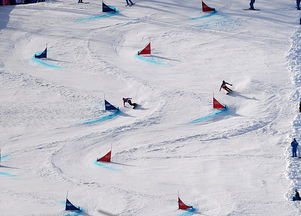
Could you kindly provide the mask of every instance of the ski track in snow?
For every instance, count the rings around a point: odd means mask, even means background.
[[[111,12],[109,13],[96,16],[92,16],[84,18],[74,20],[74,22],[78,22],[89,21],[99,19],[110,17],[116,15],[118,15],[119,12]]]
[[[51,184],[61,183],[78,191],[87,192],[91,197],[86,199],[93,199],[100,194],[114,194],[110,200],[123,200],[124,204],[118,211],[122,216],[143,215],[146,209],[153,215],[153,205],[169,202],[174,207],[160,210],[167,214],[171,213],[178,216],[195,215],[200,212],[189,212],[177,213],[175,200],[169,200],[176,191],[170,191],[167,199],[166,194],[144,192],[138,189],[98,180],[107,177],[112,180],[117,177],[142,169],[161,170],[155,166],[157,161],[169,161],[169,159],[218,159],[222,158],[235,159],[282,159],[271,153],[257,155],[249,154],[227,154],[223,151],[219,154],[185,154],[185,149],[198,143],[203,145],[217,141],[227,141],[238,136],[273,135],[281,133],[273,128],[284,109],[276,102],[281,100],[281,94],[274,94],[277,85],[265,85],[260,82],[255,83],[258,89],[265,89],[252,114],[245,114],[242,107],[235,108],[239,103],[233,104],[233,111],[226,112],[221,119],[187,125],[189,118],[178,124],[173,124],[171,116],[168,120],[169,107],[174,107],[173,102],[187,98],[198,99],[191,89],[177,89],[151,81],[132,72],[132,68],[127,69],[120,54],[132,34],[124,34],[133,26],[137,27],[160,25],[168,28],[161,34],[166,38],[173,38],[176,46],[179,32],[187,29],[187,35],[202,32],[213,32],[220,36],[201,43],[205,46],[234,36],[240,41],[251,38],[244,29],[240,30],[242,20],[220,13],[198,17],[179,23],[166,19],[161,19],[160,14],[143,15],[139,18],[131,18],[121,14],[107,18],[116,19],[111,23],[95,23],[104,17],[90,16],[85,10],[86,5],[76,11],[71,7],[61,2],[42,4],[51,8],[30,5],[22,7],[24,9],[64,15],[70,19],[64,22],[77,26],[70,26],[69,34],[77,28],[90,30],[82,38],[68,35],[68,41],[61,40],[59,31],[51,35],[51,40],[58,40],[56,46],[75,46],[72,50],[79,58],[84,57],[85,66],[78,63],[78,67],[98,78],[113,78],[117,84],[123,84],[124,92],[139,95],[147,95],[139,98],[143,104],[148,102],[144,109],[135,111],[124,108],[124,112],[116,118],[102,122],[105,117],[90,121],[101,115],[99,103],[103,96],[91,89],[84,90],[55,82],[45,75],[32,72],[25,72],[13,66],[13,60],[0,66],[0,83],[8,87],[12,96],[22,98],[24,90],[34,98],[26,98],[18,104],[13,101],[0,105],[0,126],[14,128],[41,128],[43,137],[39,137],[36,133],[22,134],[21,130],[4,138],[10,144],[4,145],[12,149],[11,153],[25,159],[24,169],[17,175],[0,171],[0,175],[11,177],[15,176],[32,177]],[[294,102],[300,98],[301,84],[299,49],[300,31],[292,38],[293,44],[289,54],[289,64],[297,90],[291,95]],[[38,203],[55,205],[55,199],[46,193],[26,192],[18,192],[7,188],[3,193],[34,201]],[[301,188],[300,172],[301,164],[287,156],[287,174],[292,183],[292,188]],[[116,162],[111,164],[100,164],[95,162],[96,156],[109,147],[109,143],[114,145],[113,157]],[[248,209],[240,208],[243,203],[229,203],[225,213],[211,213],[215,215],[246,215]],[[293,124],[293,136],[300,138],[301,127],[301,116],[297,115]],[[69,70],[74,71],[75,67],[65,62],[61,62],[63,73]],[[110,37],[119,39],[99,45],[101,37]],[[108,88],[109,96],[122,97],[123,91],[115,92]],[[210,211],[211,203],[203,199],[202,210]],[[88,204],[90,212],[97,212],[98,204]],[[19,44],[9,50],[21,59],[16,48]],[[45,35],[49,34],[55,25],[50,21],[50,30],[44,30]],[[180,183],[170,183],[180,188],[190,182]],[[36,164],[30,164],[29,159],[33,154]],[[137,167],[131,164],[141,160],[142,165]],[[21,29],[10,27],[10,31],[17,33]],[[258,36],[257,40],[268,40],[269,37]],[[223,206],[218,203],[216,208],[223,212]],[[125,146],[122,139],[128,139],[129,145]],[[150,161],[149,167],[143,167],[145,161]],[[219,122],[228,125],[227,128],[219,126]],[[180,63],[176,62],[172,66],[171,71]],[[226,1],[227,6],[231,6],[233,1]],[[166,73],[156,69],[151,72]],[[10,155],[5,155],[0,158],[5,160]],[[14,86],[20,86],[19,90],[13,90]],[[236,97],[241,102],[249,101],[240,98]],[[129,139],[136,134],[137,140]],[[67,54],[67,51],[61,51],[60,55]],[[230,194],[231,198],[236,199],[235,194]],[[151,5],[144,6],[152,11]],[[26,145],[19,145],[23,139]],[[288,191],[287,200],[292,195]],[[190,194],[191,198],[200,196]],[[30,38],[28,43],[35,44]],[[250,203],[249,209],[256,204]],[[145,40],[147,36],[139,35]],[[52,104],[51,98],[56,98]],[[180,28],[176,32],[173,28]],[[285,154],[289,156],[289,149]],[[41,103],[35,100],[42,99]],[[28,39],[22,39],[23,43]],[[125,57],[125,61],[131,61]],[[200,116],[200,112],[194,114]]]
[[[137,151],[149,152],[150,153],[158,151],[163,152],[167,149],[166,155],[183,145],[182,143],[191,140],[195,140],[195,139],[199,140],[202,135],[194,135],[196,136],[182,138],[174,140],[166,141],[160,143],[152,144],[148,146],[142,148],[138,148],[130,149],[126,151],[116,152],[115,156],[120,156],[125,158],[129,158],[129,161],[138,160],[140,159],[133,155],[137,155]],[[216,137],[212,137],[212,133],[209,138],[201,140],[208,141],[216,139],[224,139],[228,137],[240,135],[247,133],[253,130],[257,130],[260,128],[264,127],[270,123],[270,121],[266,122],[259,122],[258,125],[251,125],[246,128],[238,130],[234,130],[232,134],[227,131],[227,136],[220,131],[216,132]],[[76,179],[68,174],[64,173],[60,168],[57,168],[61,174],[59,175],[63,175],[65,180],[68,179],[80,185],[84,184],[85,180],[80,180]],[[57,167],[57,165],[54,165],[54,161],[59,161],[59,158],[65,158],[59,155],[65,155],[64,151],[59,150],[55,157],[53,157],[53,162],[52,166]],[[109,137],[111,133],[117,135],[119,130],[119,133],[126,133],[125,129],[116,129],[116,131],[110,133],[105,135]],[[90,134],[93,136],[85,137],[81,138],[81,140],[87,140],[87,138],[99,137],[99,134]],[[96,142],[93,146],[89,145],[85,148],[92,148],[98,144]],[[131,131],[133,130],[132,124],[128,129]],[[141,125],[134,128],[138,131]],[[52,173],[48,170],[45,170],[44,173]],[[154,157],[144,157],[144,159],[150,159]],[[169,156],[165,156],[166,159],[170,158]],[[79,157],[75,156],[73,160]],[[106,187],[104,184],[102,187]],[[164,146],[164,149],[161,147]],[[229,156],[232,157],[234,156]],[[266,156],[269,157],[271,156]]]
[[[42,79],[33,77],[27,74],[13,74],[2,72],[0,72],[0,75],[3,82],[10,82],[17,83],[30,91],[34,93],[37,89],[44,90],[45,93],[49,95],[57,94],[62,96],[66,100],[61,103],[78,103],[75,101],[90,101],[90,105],[97,104],[97,101],[100,101],[102,99],[92,96],[88,95],[84,95],[83,92],[78,92],[78,91],[54,84]],[[30,121],[26,122],[25,119],[21,122],[20,121],[22,117],[26,118],[24,111],[24,104],[22,107],[23,111],[19,110],[22,103],[20,104],[2,104],[2,115],[0,115],[2,122],[6,122],[8,124],[6,125],[25,124],[28,126],[32,123],[34,123]],[[35,123],[35,124],[39,122],[43,123],[44,121],[42,116],[44,115],[47,119],[47,116],[41,108],[35,107],[28,107],[31,113],[34,110],[36,117],[40,118]],[[15,115],[13,116],[19,115],[20,112],[20,117],[14,119],[19,121],[17,122],[11,121],[7,121],[10,115]],[[86,109],[91,109],[87,107],[82,107],[82,111],[79,113],[84,113]],[[59,115],[58,111],[53,113],[55,115]],[[69,107],[68,112],[72,111]],[[77,123],[81,123],[79,119]],[[78,113],[78,110],[74,111]],[[61,124],[57,126],[62,126]],[[72,116],[75,117],[75,114]],[[48,115],[51,113],[47,113]]]
[[[241,22],[239,19],[235,19],[223,14],[217,12],[215,13],[209,14],[205,16],[197,17],[190,19],[195,22],[192,25],[192,26],[198,28],[206,30],[215,30],[232,32],[233,30],[238,28],[241,24]]]

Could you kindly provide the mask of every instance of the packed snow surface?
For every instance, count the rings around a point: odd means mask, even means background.
[[[14,6],[4,6],[0,8],[0,143],[1,150],[0,185],[0,214],[7,216],[24,215],[109,215],[132,216],[183,216],[188,215],[233,216],[251,215],[296,216],[301,214],[301,203],[291,201],[294,189],[301,189],[301,159],[290,157],[290,143],[293,137],[301,142],[301,117],[298,113],[298,106],[301,95],[301,31],[299,27],[300,12],[295,9],[295,1],[269,0],[257,0],[254,6],[261,11],[242,10],[249,7],[248,1],[230,0],[221,1],[207,0],[206,4],[217,9],[216,13],[202,13],[200,1],[160,0],[137,0],[133,7],[125,7],[126,1],[112,0],[104,3],[116,8],[117,13],[101,13],[101,1],[91,0],[86,4],[79,4],[74,0],[66,0]],[[84,210],[80,213],[64,212],[66,193],[70,201]],[[227,95],[218,89],[223,79],[231,83],[234,93]],[[225,111],[212,110],[212,96],[229,108]],[[96,159],[112,150],[112,163],[95,163]],[[129,97],[140,106],[136,109],[123,106],[122,97]],[[193,211],[178,210],[178,194],[185,203],[194,207]],[[152,52],[151,56],[138,56],[137,52],[145,47],[151,41]],[[120,108],[120,112],[104,111],[104,98],[113,105]],[[36,60],[33,55],[44,50],[47,44],[49,58]]]

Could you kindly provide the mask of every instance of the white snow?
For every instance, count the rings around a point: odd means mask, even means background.
[[[24,5],[0,7],[0,144],[2,156],[0,171],[0,215],[69,215],[64,210],[64,203],[67,190],[70,201],[84,210],[83,215],[159,216],[201,215],[220,216],[265,215],[296,216],[301,214],[300,203],[291,201],[294,189],[301,190],[301,160],[291,157],[290,141],[294,138],[301,142],[301,119],[298,109],[301,91],[301,30],[299,26],[300,12],[296,10],[294,1],[268,0],[257,0],[254,6],[261,11],[246,11],[249,1],[229,0],[224,1],[206,0],[207,4],[217,9],[218,13],[211,15],[200,12],[201,1],[159,0],[137,0],[133,7],[125,7],[125,1],[110,0],[105,3],[117,8],[119,13],[108,17],[94,18],[102,14],[100,1],[89,0],[89,4],[79,4],[74,0],[66,0]],[[114,118],[93,124],[82,124],[109,114],[103,110],[103,97],[114,105],[120,107],[122,113]],[[213,113],[212,95],[218,100],[229,107],[228,111],[195,123],[190,122]],[[39,51],[43,51],[47,43],[48,51],[48,63],[62,68],[51,68],[33,61],[32,56]],[[151,41],[153,62],[142,61],[134,55]],[[100,167],[94,161],[108,152],[112,147],[112,163]],[[178,193],[183,201],[197,209],[194,213],[178,210],[177,199]],[[134,101],[143,106],[139,109],[123,108],[122,97],[132,97]],[[222,79],[233,84],[234,94],[227,95],[219,89]]]

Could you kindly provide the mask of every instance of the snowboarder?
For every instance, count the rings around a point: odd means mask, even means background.
[[[251,0],[250,3],[250,8],[248,9],[252,10],[255,10],[254,6],[255,0]]]
[[[301,100],[300,98],[299,107],[299,112],[301,112]],[[300,20],[300,25],[301,23],[301,18]]]
[[[126,107],[126,103],[130,104],[129,105],[133,106],[133,110],[134,109],[139,105],[136,103],[132,103],[131,99],[133,98],[123,98],[123,103],[124,107]]]
[[[135,4],[130,0],[126,0],[127,6],[131,6]]]
[[[78,0],[78,3],[83,3],[83,1],[82,0]]]
[[[300,10],[300,6],[301,0],[296,0],[297,11],[298,10]]]
[[[293,197],[293,201],[296,201],[301,200],[301,198],[296,188],[295,191],[295,195]]]
[[[294,138],[292,142],[291,141],[292,153],[292,157],[297,157],[297,153],[298,143],[295,138]]]
[[[223,89],[227,91],[227,94],[231,93],[233,91],[226,85],[228,85],[232,86],[233,85],[223,80],[221,86],[220,85],[220,90],[219,90],[220,92],[222,88]]]

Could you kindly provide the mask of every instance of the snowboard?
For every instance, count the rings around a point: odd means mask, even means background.
[[[139,104],[135,103],[133,103],[133,109],[135,109],[140,106]]]
[[[125,7],[131,7],[136,4],[134,3],[131,5],[125,5]]]
[[[129,108],[129,106],[131,106],[132,109],[137,109],[135,108],[141,107],[141,105],[136,103],[131,103],[133,104],[128,106],[129,105],[124,106],[127,108]]]
[[[260,9],[253,9],[247,8],[242,10],[256,11],[260,11]]]

